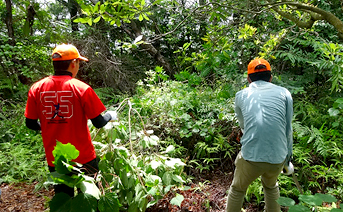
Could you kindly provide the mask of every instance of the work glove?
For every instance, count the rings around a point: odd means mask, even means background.
[[[286,175],[290,175],[294,173],[294,167],[292,163],[290,162],[286,163],[285,163],[283,168],[282,173]]]
[[[117,113],[116,111],[107,111],[105,115],[108,114],[111,116],[110,122],[111,121],[117,121],[118,120]]]

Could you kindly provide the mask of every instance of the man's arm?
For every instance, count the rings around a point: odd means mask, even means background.
[[[117,113],[114,111],[110,111],[106,112],[103,116],[101,114],[96,117],[92,119],[91,120],[93,125],[97,128],[101,128],[106,125],[109,121],[113,121],[117,120]]]
[[[97,128],[101,128],[107,124],[111,119],[111,115],[106,113],[103,117],[101,114],[95,118],[91,119],[93,125]]]
[[[241,109],[239,105],[239,100],[240,102],[239,98],[240,98],[238,94],[236,94],[235,101],[235,116],[237,119],[239,123],[242,133],[244,134],[244,121]]]
[[[293,132],[292,127],[293,109],[293,101],[290,93],[288,91],[287,100],[286,117],[286,134],[288,145],[288,154],[286,160],[286,161],[290,161],[292,156],[293,148]]]
[[[39,119],[32,119],[26,118],[26,126],[30,129],[39,131],[37,130],[41,130],[41,126],[38,120]]]

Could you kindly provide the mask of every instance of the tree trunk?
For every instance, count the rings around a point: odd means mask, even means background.
[[[68,8],[70,15],[72,31],[75,32],[79,31],[78,23],[75,23],[74,20],[77,16],[79,8],[79,7],[78,3],[74,0],[68,0]]]
[[[80,7],[77,2],[76,0],[66,0],[68,1],[60,0],[56,0],[59,2],[67,8],[68,10],[69,11],[71,24],[72,32],[76,32],[80,30],[79,29],[78,23],[73,22],[74,19],[77,18],[78,12],[79,14]]]
[[[13,25],[12,7],[12,3],[11,0],[5,0],[6,4],[6,8],[5,21],[8,33],[9,39],[10,37],[9,43],[11,46],[15,45],[15,41]]]
[[[146,51],[152,56],[153,56],[156,61],[157,61],[158,65],[161,65],[169,76],[171,77],[175,74],[170,65],[165,59],[163,55],[150,43],[144,43],[140,46]],[[131,21],[131,27],[133,31],[134,34],[133,35],[129,33],[128,33],[131,38],[134,39],[137,37],[142,35],[141,30],[141,28],[134,22],[136,21]],[[143,36],[142,40],[145,41],[145,37]]]

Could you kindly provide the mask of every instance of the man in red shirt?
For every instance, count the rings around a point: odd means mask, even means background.
[[[25,113],[27,127],[34,130],[41,130],[46,157],[50,172],[56,171],[53,164],[54,158],[52,152],[58,141],[64,144],[69,143],[75,146],[79,152],[79,156],[73,161],[83,164],[86,174],[95,174],[98,170],[98,163],[96,159],[95,149],[92,143],[87,121],[90,119],[95,127],[100,128],[107,124],[107,122],[118,119],[115,111],[108,111],[103,117],[101,114],[106,108],[91,87],[85,83],[75,78],[78,72],[80,60],[88,61],[88,59],[80,55],[76,47],[72,45],[63,44],[56,47],[52,54],[52,58],[55,74],[45,78],[33,84],[28,93],[28,98]],[[74,189],[64,185],[59,185],[55,187],[55,193],[64,192],[74,197]]]

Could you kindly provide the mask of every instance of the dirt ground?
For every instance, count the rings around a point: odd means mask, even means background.
[[[177,190],[176,192],[183,195],[185,198],[180,207],[170,204],[170,200],[175,196],[175,191],[167,193],[157,204],[147,210],[147,212],[185,212],[189,211],[196,212],[225,212],[226,196],[226,192],[233,178],[232,173],[218,171],[214,171],[206,176],[200,177],[194,180],[194,184],[190,185],[192,188],[185,191]],[[31,184],[21,183],[16,184],[2,184],[0,187],[2,192],[1,196],[0,207],[0,212],[43,212],[48,208],[47,201],[53,197],[54,193],[53,189],[49,190],[44,189],[34,192],[36,183]],[[255,212],[262,211],[255,205],[245,203],[244,207],[246,212]]]
[[[0,187],[1,191],[0,210],[2,212],[39,212],[44,211],[47,207],[46,203],[47,199],[51,199],[54,194],[54,190],[48,190],[42,189],[34,193],[36,183],[30,184],[23,183],[13,184],[7,184],[3,183]]]

